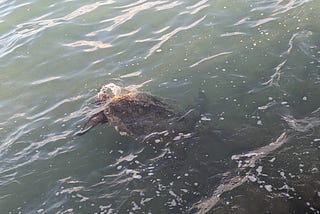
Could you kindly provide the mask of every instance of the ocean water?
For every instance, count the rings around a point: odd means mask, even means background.
[[[96,1],[0,0],[0,213],[320,213],[320,2],[316,0],[212,0],[190,1],[182,0]],[[74,136],[96,109],[96,94],[103,85],[112,83],[125,88],[135,88],[166,100],[182,112],[201,106],[201,114],[196,120],[197,128],[188,127],[184,133],[176,133],[173,137],[144,141],[119,135],[114,128],[106,124],[98,126],[83,136]],[[205,103],[199,100],[199,91],[205,95]]]

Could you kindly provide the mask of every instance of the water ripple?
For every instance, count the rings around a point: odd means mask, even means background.
[[[244,32],[227,32],[229,33],[224,33],[219,36],[222,37],[227,37],[241,35],[246,35],[246,33]]]
[[[154,34],[159,34],[164,32],[168,30],[169,28],[170,30],[170,26],[166,26],[156,31],[151,32]]]
[[[240,174],[241,171],[247,171],[245,176],[241,176],[237,175],[232,177],[233,173],[229,172],[225,174],[226,178],[214,191],[211,197],[207,199],[200,201],[192,207],[197,209],[199,214],[206,213],[212,209],[220,200],[223,193],[228,192],[243,184],[249,180],[250,170],[255,166],[256,162],[267,156],[269,154],[280,147],[287,142],[288,138],[287,134],[288,133],[284,132],[273,142],[267,145],[257,149],[244,154],[237,155],[233,155],[231,159],[238,161],[238,167],[236,174]],[[231,174],[231,178],[227,177]]]
[[[50,82],[50,81],[57,80],[63,78],[60,76],[52,76],[54,77],[49,77],[44,79],[38,80],[31,82],[32,85],[38,85]]]
[[[41,117],[52,111],[60,106],[64,104],[78,100],[82,98],[82,96],[76,96],[72,97],[64,99],[61,101],[57,103],[51,107],[47,109],[44,110],[44,111],[37,113],[36,114],[32,116],[28,116],[27,119],[29,120],[33,120],[37,118]]]
[[[249,26],[253,28],[258,27],[262,25],[279,19],[278,17],[268,17],[256,20],[251,20],[251,18],[247,17],[244,18],[235,23],[234,22],[234,26],[236,26],[244,24]]]
[[[175,1],[173,2],[169,2],[168,4],[160,5],[162,6],[157,6],[155,9],[158,11],[166,10],[170,9],[174,9],[173,8],[182,4],[184,3],[180,1]]]
[[[287,13],[291,10],[302,6],[307,3],[314,1],[312,0],[291,0],[287,1],[287,2],[283,0],[279,0],[275,5],[275,9],[273,11],[272,16],[275,16],[281,14]]]
[[[23,23],[17,25],[15,29],[8,33],[0,37],[0,43],[2,47],[0,49],[0,58],[10,53],[19,47],[25,44],[22,40],[27,39],[27,41],[32,39],[32,37],[45,30],[64,23],[75,19],[79,17],[88,13],[92,12],[101,6],[111,4],[115,2],[112,0],[104,1],[96,2],[92,4],[85,5],[66,15],[62,17],[51,19],[45,19],[43,20],[38,18],[32,21]]]
[[[100,23],[114,22],[111,25],[106,28],[96,31],[87,34],[87,36],[94,36],[102,32],[111,31],[125,23],[133,18],[134,16],[143,11],[151,8],[164,3],[167,1],[161,1],[149,2],[141,1],[139,5],[134,4],[133,7],[128,8],[121,11],[123,14],[120,15],[112,18],[100,21]]]
[[[149,58],[153,53],[161,48],[163,44],[169,40],[171,38],[178,33],[182,31],[185,31],[197,26],[200,23],[207,17],[205,16],[203,16],[203,17],[192,23],[190,25],[182,26],[179,27],[166,34],[161,36],[160,38],[154,39],[149,38],[142,40],[136,40],[136,42],[154,41],[159,41],[158,43],[154,45],[150,48],[148,53],[145,58]]]
[[[297,119],[293,117],[288,115],[289,116],[282,116],[282,119],[287,122],[288,126],[295,131],[305,133],[316,128],[320,126],[320,118],[318,117],[306,117],[302,119]]]
[[[294,40],[297,38],[303,38],[305,39],[309,37],[313,34],[311,31],[301,31],[294,33],[289,40],[288,45],[288,49],[279,56],[284,57],[288,57],[291,53],[293,49],[294,45]]]
[[[185,14],[189,14],[193,15],[210,6],[210,4],[205,4],[209,1],[207,0],[202,0],[200,1],[195,4],[191,6],[186,7],[187,10],[184,11],[179,14],[180,15]]]
[[[279,86],[279,82],[281,74],[281,70],[283,69],[287,62],[287,59],[284,60],[278,64],[274,70],[276,71],[271,75],[269,80],[261,84],[264,86],[270,86],[274,85]]]
[[[134,35],[140,31],[142,29],[140,28],[137,29],[130,32],[118,35],[117,38],[122,38]]]
[[[204,62],[208,61],[217,57],[231,54],[233,52],[223,52],[216,54],[202,59],[197,62],[193,63],[195,64],[190,65],[190,68],[192,68],[199,65],[200,64]]]
[[[91,41],[81,40],[79,41],[78,41],[66,44],[63,44],[63,46],[72,47],[77,47],[88,46],[91,48],[84,49],[84,52],[89,52],[96,51],[98,49],[103,49],[112,47],[113,46],[109,43],[104,43],[100,41]]]
[[[293,33],[288,42],[288,46],[287,50],[283,52],[280,56],[283,60],[282,62],[281,62],[274,68],[275,72],[271,75],[269,80],[261,84],[264,86],[270,86],[274,85],[279,86],[279,82],[281,75],[282,71],[286,65],[291,54],[295,44],[295,40],[298,38],[302,38],[305,39],[311,36],[312,34],[312,32],[308,31],[300,31],[295,33]],[[307,52],[305,52],[306,55],[311,55]]]

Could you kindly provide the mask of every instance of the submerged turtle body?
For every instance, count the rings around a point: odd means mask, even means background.
[[[149,94],[143,93],[131,93],[113,98],[111,102],[107,104],[105,109],[103,111],[110,125],[114,126],[117,131],[122,135],[140,136],[148,134],[156,130],[160,129],[171,120],[177,116],[170,107],[159,99]]]
[[[178,113],[168,104],[159,98],[147,93],[139,92],[128,92],[113,96],[109,96],[109,94],[99,91],[98,98],[102,105],[100,111],[92,116],[85,124],[80,132],[76,134],[82,135],[98,124],[101,123],[107,122],[117,130],[122,135],[132,136],[136,138],[145,137],[153,133],[165,132],[176,128],[180,130],[186,128],[186,121],[188,121],[188,116]]]

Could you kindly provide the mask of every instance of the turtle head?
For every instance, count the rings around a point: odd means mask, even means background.
[[[135,92],[137,91],[132,91],[121,87],[112,83],[111,83],[101,87],[100,91],[98,92],[97,97],[99,102],[104,102],[109,101],[113,99],[116,100],[125,96],[130,96],[137,93]]]
[[[120,86],[113,84],[115,83],[112,83],[105,85],[101,87],[100,91],[98,93],[98,100],[101,101],[107,101],[113,98],[122,94],[123,90]]]
[[[106,101],[112,98],[113,96],[112,95],[102,91],[100,91],[97,96],[98,96],[98,100],[101,101]]]

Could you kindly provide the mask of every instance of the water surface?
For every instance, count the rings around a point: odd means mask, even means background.
[[[74,1],[0,0],[0,213],[192,213],[260,213],[262,208],[264,213],[320,213],[320,207],[320,128],[320,46],[319,15],[320,5],[317,0],[216,0],[186,1],[182,0],[136,1]],[[123,87],[141,86],[139,90],[164,98],[180,109],[188,110],[198,105],[198,93],[203,90],[208,100],[199,119],[201,126],[192,137],[184,133],[163,142],[143,142],[119,135],[113,128],[106,125],[100,126],[83,136],[74,136],[94,109],[95,96],[101,85],[113,83]]]

